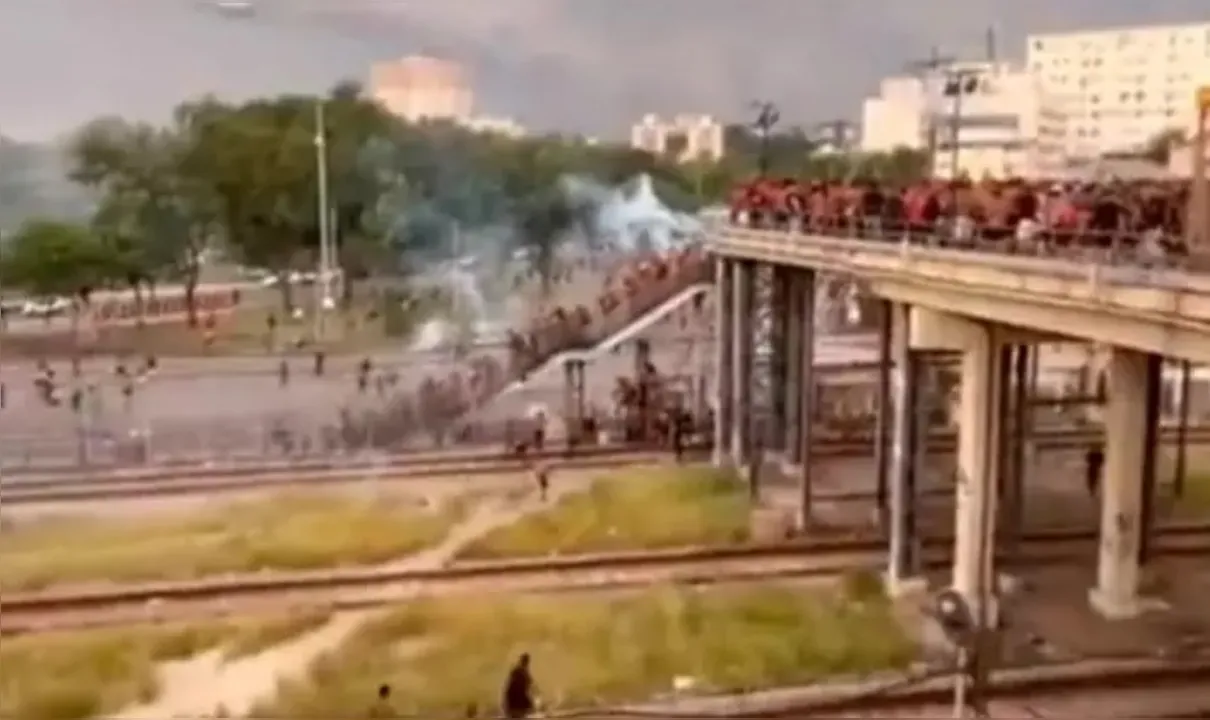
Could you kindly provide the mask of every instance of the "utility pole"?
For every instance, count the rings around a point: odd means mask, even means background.
[[[332,261],[330,204],[329,197],[326,137],[326,123],[323,98],[316,99],[314,111],[315,123],[315,134],[314,141],[316,152],[317,182],[317,218],[319,226],[319,255],[318,270],[315,284],[316,292],[316,306],[314,311],[315,343],[323,343],[325,315],[334,305],[331,286],[332,278]]]
[[[929,177],[935,176],[936,158],[938,141],[937,128],[937,112],[932,103],[931,90],[932,82],[939,72],[951,66],[955,61],[954,57],[942,56],[938,47],[933,46],[927,58],[911,61],[906,65],[906,69],[914,74],[920,80],[925,101],[925,110],[927,114],[927,131],[926,150],[928,161]]]
[[[979,80],[984,74],[982,70],[971,68],[959,68],[949,67],[944,72],[945,83],[943,89],[943,96],[952,98],[950,118],[950,127],[951,179],[956,179],[959,173],[960,145],[961,126],[964,97],[975,92],[979,86]]]
[[[770,164],[769,150],[770,138],[773,130],[780,121],[780,111],[772,101],[755,101],[750,105],[758,114],[750,126],[757,131],[759,142],[759,155],[758,160],[759,174],[762,179],[767,176]]]

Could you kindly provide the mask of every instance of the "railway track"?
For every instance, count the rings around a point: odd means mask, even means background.
[[[317,571],[229,576],[192,581],[157,582],[81,591],[59,590],[6,593],[0,621],[0,633],[24,633],[65,628],[304,608],[342,609],[380,605],[420,595],[514,591],[541,592],[608,589],[664,583],[704,584],[775,578],[831,577],[857,569],[878,567],[883,559],[886,541],[878,537],[804,541],[756,546],[699,548],[482,562],[459,562],[439,569],[397,570],[378,568],[351,568]],[[1013,555],[1003,562],[1036,565],[1084,560],[1095,551],[1096,532],[1082,529],[1056,529],[1026,534]],[[1210,524],[1184,524],[1158,529],[1155,550],[1166,555],[1203,555],[1210,552]],[[923,540],[925,567],[940,568],[951,562],[952,538],[937,536]]]
[[[994,668],[989,676],[989,716],[999,718],[1166,718],[1205,717],[1210,711],[1210,655],[1203,651],[1172,659],[1149,656],[1098,658]],[[698,717],[799,718],[915,718],[951,716],[954,681],[952,672],[939,668],[881,681],[817,686],[804,690],[798,699],[752,698],[708,702]]]
[[[430,453],[391,457],[378,462],[285,464],[271,467],[184,468],[176,470],[152,469],[104,474],[39,477],[9,477],[0,482],[0,502],[7,507],[24,504],[127,499],[282,487],[328,485],[368,479],[385,482],[419,478],[464,477],[526,472],[536,460],[544,462],[556,470],[590,470],[657,462],[668,459],[668,451],[618,446],[579,448],[572,457],[561,449],[532,454],[527,459],[495,451],[460,453]],[[1038,434],[1033,440],[1038,451],[1078,450],[1103,438],[1103,433],[1095,430],[1067,429]],[[873,450],[873,435],[840,438],[823,438],[818,441],[812,457],[833,459],[868,456]],[[928,453],[954,453],[957,440],[953,432],[939,432],[930,437]],[[1196,444],[1210,443],[1210,425],[1188,428],[1185,442]],[[1175,444],[1180,435],[1173,429],[1165,429],[1161,441]],[[701,446],[687,451],[690,457],[702,458],[707,449]]]

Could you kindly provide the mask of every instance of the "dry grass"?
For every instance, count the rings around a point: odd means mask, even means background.
[[[221,623],[172,627],[148,626],[31,635],[5,639],[0,646],[0,717],[24,720],[74,720],[116,710],[130,703],[151,701],[158,692],[156,669],[159,663],[174,659],[183,659],[223,642],[231,629]]]
[[[224,644],[224,658],[229,661],[256,655],[272,647],[320,628],[329,622],[331,615],[330,611],[313,610],[272,618],[256,620],[235,620],[229,626],[230,633]]]
[[[422,508],[407,498],[385,496],[365,497],[316,492],[292,492],[264,499],[219,505],[189,514],[166,514],[145,519],[64,517],[31,523],[6,532],[0,545],[0,590],[30,590],[60,584],[194,578],[217,574],[269,570],[294,570],[382,563],[437,543],[468,508],[456,499],[435,509]]]
[[[654,466],[628,469],[596,480],[588,492],[569,495],[545,511],[533,514],[514,524],[498,529],[465,547],[460,556],[471,558],[492,558],[657,548],[747,541],[749,534],[749,508],[747,490],[735,476],[709,467]],[[552,477],[552,485],[559,482],[557,471]]]
[[[362,627],[344,646],[315,662],[306,681],[284,684],[274,702],[257,710],[256,717],[355,717],[373,704],[375,686],[386,681],[394,686],[395,712],[423,715],[460,714],[473,705],[483,713],[495,712],[506,670],[520,652],[530,652],[544,708],[552,710],[643,700],[668,694],[681,679],[691,679],[694,693],[737,691],[812,681],[827,675],[869,672],[906,665],[914,655],[912,643],[892,615],[889,603],[883,597],[859,601],[823,590],[770,584],[698,590],[667,588],[610,596],[525,596],[485,603],[480,600],[435,599],[411,604]]]
[[[0,717],[27,720],[77,720],[120,709],[128,705],[153,701],[159,692],[156,669],[160,663],[172,660],[184,660],[210,649],[221,648],[224,660],[230,661],[253,655],[321,627],[330,619],[328,613],[313,612],[277,617],[243,619],[196,624],[168,626],[145,625],[82,631],[45,633],[5,639],[0,647]]]

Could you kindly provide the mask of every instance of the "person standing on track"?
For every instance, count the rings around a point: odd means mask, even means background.
[[[541,502],[546,502],[549,494],[549,468],[543,463],[539,462],[533,466],[533,474],[535,483],[538,489]]]

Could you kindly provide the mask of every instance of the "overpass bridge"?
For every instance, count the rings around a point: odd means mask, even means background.
[[[1094,343],[1105,349],[1106,425],[1098,574],[1088,600],[1101,614],[1116,618],[1134,616],[1149,605],[1139,594],[1141,557],[1145,554],[1155,472],[1155,441],[1163,358],[1210,364],[1210,276],[1175,269],[1112,262],[1110,257],[1049,257],[1012,255],[974,248],[958,249],[912,241],[827,236],[787,230],[753,229],[718,223],[706,243],[715,260],[716,309],[720,340],[716,349],[716,461],[746,466],[754,447],[751,427],[754,291],[757,272],[772,273],[773,357],[773,428],[770,452],[779,453],[801,478],[803,524],[811,521],[810,413],[814,406],[814,307],[820,275],[845,277],[867,295],[880,298],[883,369],[880,381],[878,469],[881,482],[889,482],[891,545],[887,574],[892,588],[914,581],[914,511],[916,411],[925,356],[938,350],[960,353],[961,388],[959,398],[954,586],[977,608],[998,579],[992,563],[998,515],[1013,510],[997,503],[1019,504],[1023,471],[1027,369],[1031,352],[1044,343],[1071,341]]]

